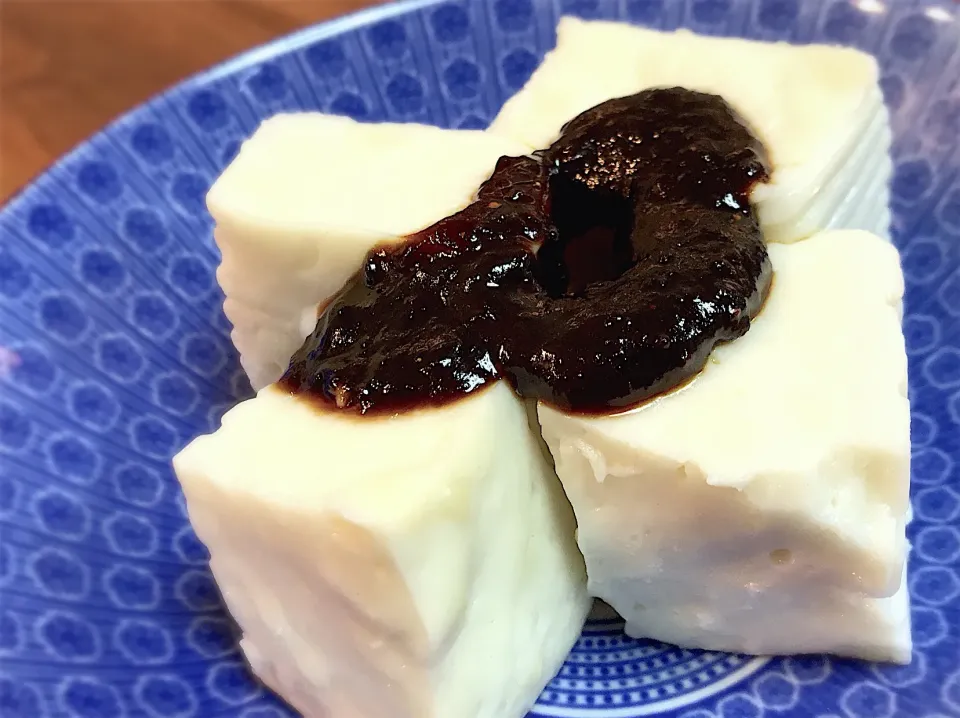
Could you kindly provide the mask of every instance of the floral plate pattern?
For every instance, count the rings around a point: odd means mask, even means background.
[[[121,118],[68,154],[0,211],[0,713],[5,718],[280,718],[293,713],[250,678],[235,645],[234,631],[206,566],[207,554],[190,529],[169,460],[192,437],[215,428],[224,410],[250,392],[230,344],[214,272],[218,258],[203,203],[204,191],[262,119],[280,110],[323,110],[366,120],[418,121],[459,128],[484,128],[507,97],[521,87],[555,40],[554,28],[561,13],[615,19],[667,29],[684,26],[708,34],[854,45],[878,56],[895,135],[894,232],[907,280],[906,330],[913,406],[913,548],[910,571],[915,652],[910,666],[892,667],[821,657],[767,659],[691,651],[625,637],[615,616],[595,615],[561,672],[544,692],[532,715],[577,718],[623,718],[656,714],[689,718],[868,718],[960,716],[960,13],[956,4],[887,0],[421,0],[390,5],[300,31],[189,79]]]

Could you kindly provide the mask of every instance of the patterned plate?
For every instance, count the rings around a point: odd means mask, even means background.
[[[920,4],[898,0],[468,0],[399,3],[305,30],[194,77],[124,117],[65,157],[1,211],[0,222],[0,716],[13,717],[137,718],[280,718],[293,713],[248,677],[200,545],[188,526],[180,493],[169,468],[170,457],[193,436],[213,429],[224,409],[248,393],[230,344],[213,271],[217,260],[203,193],[261,119],[281,110],[318,109],[370,120],[416,120],[454,127],[483,128],[507,97],[522,85],[553,41],[560,12],[754,38],[841,42],[878,55],[896,136],[895,233],[908,281],[906,331],[912,374],[914,469],[911,581],[915,651],[911,665],[897,668],[819,657],[768,660],[692,651],[625,638],[615,617],[595,616],[561,673],[544,692],[534,715],[607,718],[662,714],[690,718],[960,716],[960,291],[960,15],[955,4]]]

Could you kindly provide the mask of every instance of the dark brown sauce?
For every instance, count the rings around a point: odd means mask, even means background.
[[[627,409],[682,383],[700,371],[715,344],[744,334],[768,293],[772,273],[759,225],[747,198],[752,186],[768,176],[766,151],[722,98],[675,88],[651,90],[603,103],[568,122],[556,143],[532,157],[502,157],[472,205],[399,243],[373,249],[356,277],[331,301],[280,382],[291,392],[307,392],[330,406],[362,413],[390,413],[452,401],[501,378],[508,380],[518,393],[578,413],[608,413]]]

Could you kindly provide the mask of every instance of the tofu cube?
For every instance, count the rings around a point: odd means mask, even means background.
[[[307,718],[388,716],[396,718],[522,718],[560,666],[579,634],[589,608],[582,557],[577,550],[572,512],[549,463],[549,455],[530,426],[530,412],[505,384],[495,384],[455,403],[391,417],[361,417],[320,408],[314,401],[271,386],[227,413],[218,432],[194,440],[174,461],[194,528],[211,553],[211,566],[228,607],[243,631],[242,648],[255,672]]]
[[[910,446],[906,356],[898,311],[904,283],[896,250],[886,241],[861,231],[833,231],[794,244],[769,246],[776,278],[765,307],[745,336],[716,348],[703,371],[689,383],[626,413],[601,417],[566,414],[544,405],[539,408],[542,431],[578,520],[578,541],[586,561],[590,592],[610,604],[625,618],[628,633],[691,647],[760,654],[827,652],[895,662],[910,661],[910,623],[904,572],[908,507]]]

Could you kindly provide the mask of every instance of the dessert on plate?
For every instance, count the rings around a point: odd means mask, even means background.
[[[227,413],[218,432],[195,440],[174,460],[195,529],[210,549],[212,570],[244,634],[242,647],[256,673],[306,716],[522,717],[559,666],[583,625],[591,595],[602,598],[625,617],[628,633],[694,647],[762,654],[824,652],[905,663],[910,657],[909,607],[904,578],[909,478],[909,412],[900,307],[903,285],[898,256],[887,237],[888,128],[872,59],[853,50],[748,42],[563,19],[556,48],[486,132],[457,132],[412,125],[368,125],[316,114],[280,116],[263,124],[211,190],[208,200],[224,260],[218,272],[235,343],[258,394]],[[751,82],[734,71],[751,66]]]

